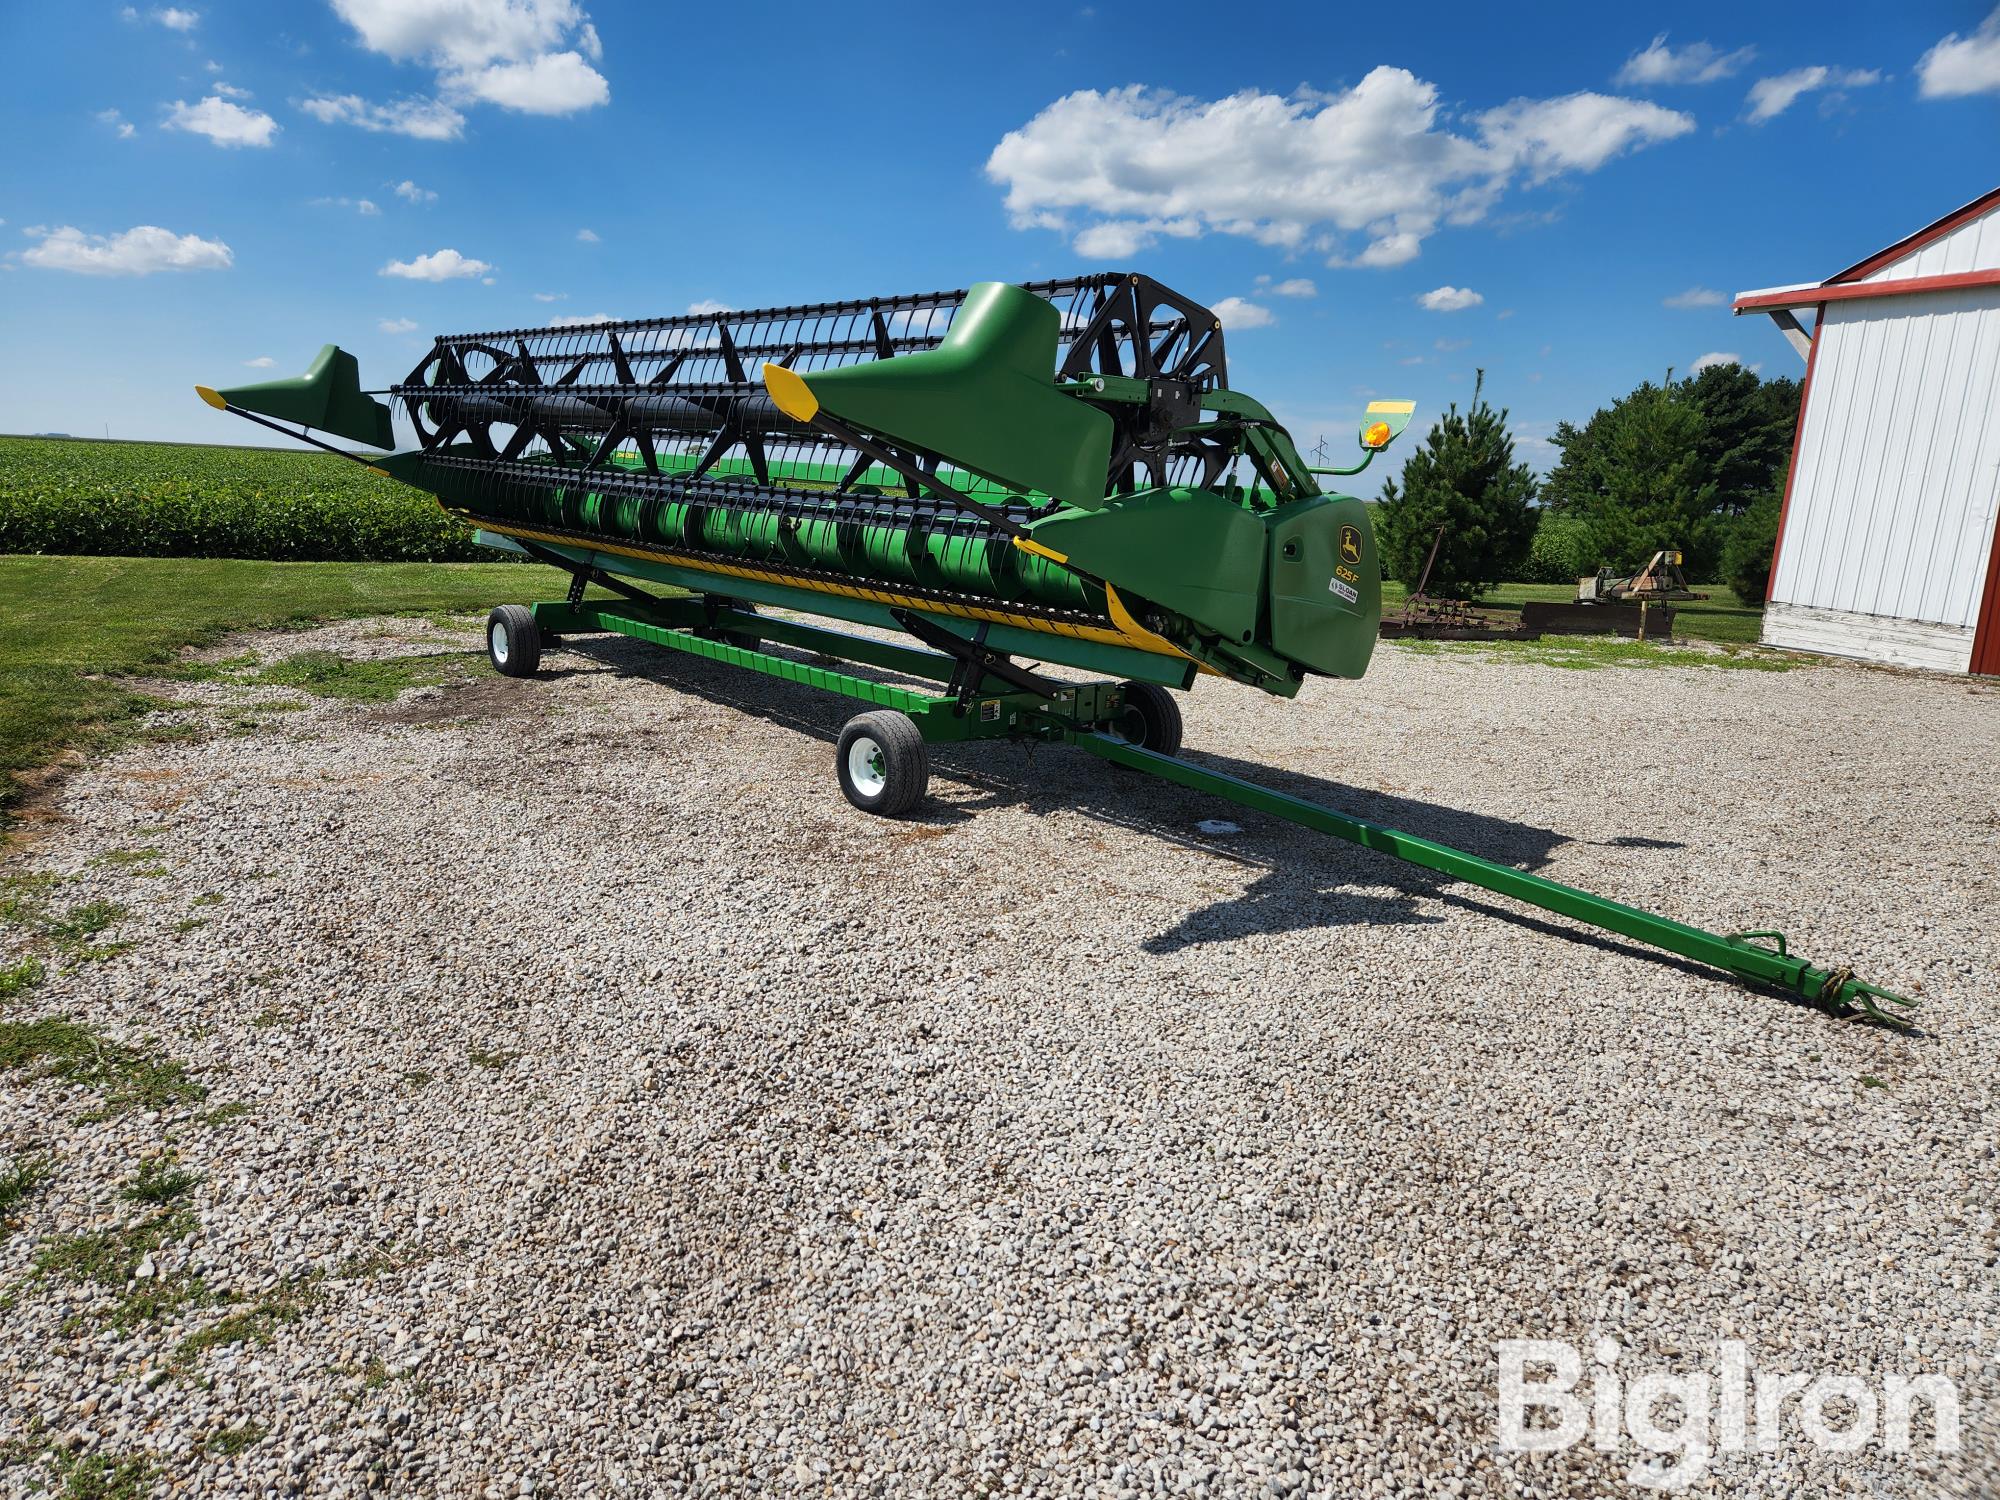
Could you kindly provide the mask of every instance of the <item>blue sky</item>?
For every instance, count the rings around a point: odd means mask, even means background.
[[[1718,353],[1794,375],[1799,361],[1763,318],[1732,320],[1719,294],[1828,275],[2000,182],[2000,12],[1985,4],[1450,7],[1208,6],[661,6],[542,0],[350,0],[129,6],[87,1],[0,11],[11,85],[0,98],[1,430],[232,441],[254,436],[195,402],[189,387],[297,372],[326,340],[356,351],[371,384],[399,378],[437,332],[827,299],[1109,268],[1138,268],[1225,312],[1233,384],[1272,404],[1307,445],[1322,432],[1342,444],[1370,394],[1416,397],[1419,429],[1483,368],[1539,465],[1547,432],[1646,378]]]

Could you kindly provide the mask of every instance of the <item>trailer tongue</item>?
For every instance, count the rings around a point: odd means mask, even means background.
[[[531,675],[546,636],[609,631],[853,697],[871,706],[841,732],[835,773],[856,807],[893,816],[910,810],[929,784],[928,742],[993,738],[1058,742],[1406,860],[1838,1010],[1889,1020],[1909,1002],[1852,976],[1795,960],[1775,932],[1719,936],[1181,761],[1178,691],[1207,674],[1289,698],[1312,676],[1360,677],[1377,638],[1380,573],[1365,507],[1356,497],[1320,492],[1314,474],[1356,474],[1404,428],[1410,402],[1375,402],[1362,421],[1360,462],[1346,470],[1309,469],[1267,408],[1228,386],[1223,330],[1211,311],[1139,275],[1100,276],[788,308],[441,337],[393,394],[417,433],[414,449],[363,462],[434,495],[488,540],[569,571],[566,599],[493,610],[487,639],[497,670]],[[392,445],[391,409],[361,390],[353,358],[329,345],[304,378],[200,393],[210,404],[274,427],[289,422],[381,449]],[[759,605],[899,632],[890,641],[763,613]],[[820,664],[827,658],[938,686],[928,691]],[[1058,681],[1034,669],[1047,662],[1103,675],[1097,682]],[[618,603],[585,602],[590,583],[610,588]]]

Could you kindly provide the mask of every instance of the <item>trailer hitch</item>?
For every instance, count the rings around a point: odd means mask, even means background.
[[[1792,955],[1784,934],[1766,929],[1725,935],[1670,919],[1232,776],[1136,746],[1103,734],[1070,728],[1061,736],[1092,754],[1194,790],[1212,793],[1239,805],[1386,854],[1540,908],[1728,972],[1754,984],[1773,988],[1834,1014],[1856,1016],[1901,1029],[1911,1024],[1904,1014],[1915,1001],[1856,978],[1851,968],[1819,969]]]

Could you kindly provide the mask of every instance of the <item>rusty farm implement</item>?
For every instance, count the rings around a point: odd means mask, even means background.
[[[535,672],[544,638],[606,631],[847,696],[865,706],[840,732],[834,766],[843,793],[863,811],[901,815],[926,794],[929,743],[986,739],[1053,742],[1318,830],[1838,1010],[1885,1016],[1903,1002],[1841,968],[1819,969],[1792,955],[1777,933],[1709,933],[1182,760],[1176,698],[1204,675],[1290,699],[1312,678],[1360,678],[1378,636],[1380,573],[1366,509],[1358,497],[1321,491],[1314,474],[1357,473],[1404,428],[1411,403],[1376,402],[1362,419],[1360,463],[1344,471],[1312,470],[1267,407],[1229,385],[1222,327],[1211,311],[1139,274],[1102,275],[743,312],[442,336],[390,395],[415,428],[414,447],[361,461],[430,494],[489,541],[569,572],[566,598],[494,609],[487,632],[492,664],[509,676]],[[329,448],[311,429],[382,450],[394,447],[392,407],[362,389],[353,357],[329,345],[304,377],[200,393],[210,404]],[[1093,675],[1054,678],[1048,664]]]

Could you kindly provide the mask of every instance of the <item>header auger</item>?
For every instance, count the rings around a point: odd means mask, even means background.
[[[1365,505],[1353,496],[1322,493],[1315,477],[1359,473],[1409,422],[1411,402],[1374,402],[1362,420],[1360,462],[1347,469],[1309,468],[1268,408],[1229,387],[1223,327],[1211,311],[1141,275],[1128,273],[791,307],[441,337],[390,394],[415,431],[415,448],[362,462],[433,495],[486,540],[570,572],[565,600],[495,608],[487,632],[493,665],[508,676],[534,673],[544,636],[610,631],[835,692],[872,704],[840,734],[835,771],[848,800],[870,813],[903,814],[925,795],[929,742],[994,738],[1060,742],[1502,892],[1830,1007],[1885,1017],[1886,992],[1792,958],[1770,933],[1723,938],[1180,761],[1181,720],[1173,694],[1205,673],[1289,699],[1312,676],[1361,677],[1378,635],[1381,576]],[[353,357],[329,344],[303,378],[200,393],[211,404],[286,432],[285,421],[379,449],[392,446],[392,408],[362,390]],[[759,610],[800,612],[898,632],[902,640],[858,635]],[[934,686],[928,691],[819,664],[828,657]],[[1102,675],[1082,683],[1043,676],[1041,663]],[[617,604],[584,602],[592,582],[619,596]]]

